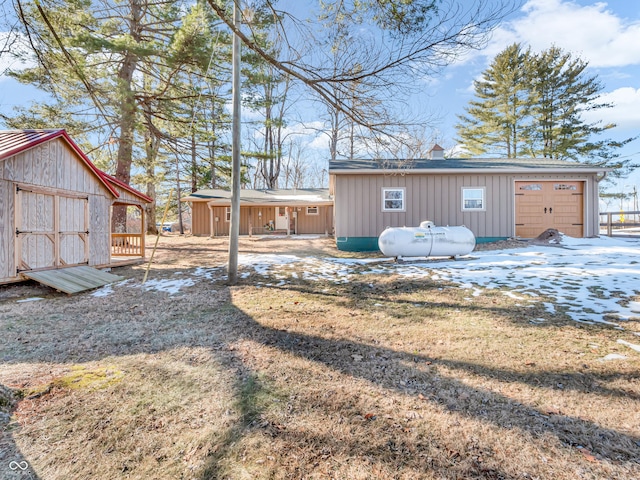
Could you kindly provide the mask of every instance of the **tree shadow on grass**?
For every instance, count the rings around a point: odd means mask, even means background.
[[[428,363],[463,370],[488,377],[533,384],[553,384],[555,372],[543,372],[533,376],[518,374],[471,363],[447,361],[347,339],[336,339],[267,327],[232,304],[228,287],[210,284],[207,291],[176,297],[140,289],[121,292],[120,296],[101,299],[88,297],[52,299],[42,316],[33,316],[28,305],[22,307],[26,314],[6,319],[4,328],[15,344],[0,348],[1,360],[6,363],[43,362],[73,363],[99,360],[109,357],[159,352],[181,347],[206,347],[216,354],[227,345],[248,340],[296,356],[347,376],[366,381],[391,393],[408,396],[507,430],[524,431],[535,437],[551,435],[568,447],[582,445],[609,462],[637,467],[640,456],[640,437],[601,427],[594,422],[563,414],[552,415],[516,401],[489,389],[470,387],[460,380],[438,374],[437,369],[424,367]],[[356,449],[358,437],[344,439],[316,438],[310,432],[281,430],[259,421],[263,405],[257,400],[266,391],[258,373],[247,366],[239,356],[233,362],[243,367],[228,370],[239,378],[236,387],[241,419],[229,431],[209,459],[206,478],[214,478],[233,445],[251,429],[258,429],[289,442],[304,441],[320,445],[336,443],[334,449],[347,455]],[[467,466],[468,471],[460,472],[457,478],[511,478],[505,472]],[[424,469],[449,478],[450,461],[434,459],[425,463]],[[390,450],[415,454],[421,447],[405,444],[401,437],[387,437]],[[403,457],[398,455],[395,460],[390,456],[391,468],[404,468]],[[89,305],[103,314],[90,318],[85,315]],[[625,393],[605,390],[598,393],[620,395]],[[566,382],[574,388],[579,389],[577,380]],[[461,304],[458,308],[478,308]],[[492,314],[505,314],[492,309]]]
[[[524,383],[537,388],[546,388],[556,390],[572,390],[587,394],[616,397],[640,401],[640,394],[620,388],[605,387],[601,383],[623,380],[631,383],[640,381],[640,372],[626,373],[569,372],[565,370],[553,370],[522,372],[461,361],[428,358],[427,361],[466,371],[487,378],[497,378],[506,383]],[[357,298],[338,293],[319,293],[307,284],[299,284],[289,288],[304,294],[313,295],[322,302],[322,297],[329,298],[331,303],[347,308],[360,308],[359,303],[377,304],[383,306],[386,314],[393,318],[403,319],[409,316],[402,310],[407,307],[415,307],[416,300],[391,298],[379,288],[370,288],[366,282],[359,282],[344,287],[350,291],[364,292]],[[439,309],[454,309],[470,315],[476,314],[489,315],[495,318],[506,318],[511,322],[526,328],[548,328],[567,325],[579,328],[583,327],[572,321],[559,320],[555,323],[531,324],[527,319],[522,320],[523,312],[527,314],[528,308],[501,307],[496,305],[482,306],[477,304],[457,303],[453,300],[449,301],[425,301],[429,309],[422,318],[437,317]],[[439,285],[429,281],[421,283],[422,287],[434,288]],[[611,327],[604,325],[593,325],[588,328],[610,330]],[[412,290],[413,284],[401,287],[406,291]],[[536,366],[534,361],[530,367]],[[280,287],[270,287],[277,290]],[[415,356],[416,361],[421,357]]]
[[[16,406],[18,400],[10,389],[0,383],[0,477],[4,480],[39,480],[39,478],[16,444],[13,435],[12,430],[16,427],[11,420],[11,416]]]
[[[369,478],[431,478],[435,475],[439,478],[514,480],[523,477],[511,475],[502,470],[483,463],[481,458],[470,459],[467,455],[444,448],[439,439],[425,438],[418,441],[407,439],[403,429],[385,430],[385,435],[372,441],[353,434],[318,433],[301,426],[286,426],[263,417],[266,405],[261,398],[272,394],[269,385],[253,373],[244,377],[244,381],[238,383],[240,419],[216,444],[215,452],[211,454],[198,478],[208,480],[248,477],[252,476],[251,468],[257,468],[260,478],[305,478],[329,475],[326,470],[339,465],[346,459],[362,462]],[[249,459],[240,466],[229,466],[237,452],[233,450],[243,438],[249,435],[264,438],[272,444],[289,445],[295,463],[286,465],[264,465],[266,459]],[[322,399],[317,398],[315,407],[330,411],[333,407],[322,403]],[[438,455],[436,450],[447,451],[445,455]],[[319,465],[325,465],[325,470],[319,471]],[[366,426],[359,425],[363,431]]]
[[[505,429],[520,428],[537,436],[551,432],[567,445],[580,445],[587,446],[612,462],[630,462],[637,463],[640,458],[640,436],[633,436],[605,428],[581,418],[564,415],[549,415],[533,407],[522,404],[491,390],[471,387],[454,378],[445,378],[417,365],[427,363],[436,364],[440,362],[446,365],[499,378],[502,372],[483,367],[479,369],[477,365],[444,361],[421,355],[411,354],[347,340],[337,340],[268,328],[256,323],[250,316],[245,316],[242,331],[253,333],[251,339],[318,363],[347,375],[363,379],[380,386],[387,390],[408,395],[420,395],[450,410],[477,417]],[[400,378],[385,375],[385,364],[392,364],[396,367],[401,366]],[[519,377],[518,381],[526,382],[527,378]],[[354,354],[363,360],[354,361]],[[594,439],[603,439],[602,443],[594,442]]]
[[[453,412],[484,421],[506,430],[525,431],[535,438],[552,435],[568,448],[585,447],[606,461],[636,468],[640,457],[640,436],[634,436],[603,427],[584,419],[559,413],[552,415],[516,401],[489,389],[473,388],[454,378],[441,376],[431,367],[440,364],[492,377],[505,373],[469,363],[445,361],[348,340],[339,340],[265,327],[248,315],[238,316],[231,342],[249,340],[325,366],[329,369],[354,378],[362,379],[393,393],[418,398]],[[324,438],[308,431],[276,428],[272,424],[259,422],[260,412],[251,406],[256,404],[245,396],[255,395],[260,389],[240,387],[241,403],[247,405],[241,418],[251,419],[251,424],[237,425],[223,447],[210,457],[202,479],[225,478],[218,475],[220,462],[224,461],[230,448],[251,430],[260,429],[263,434],[291,445],[301,444],[330,445],[332,454],[350,456],[356,451],[361,458],[373,458],[381,452],[379,448],[363,449],[362,440],[354,436],[338,439],[332,436]],[[445,478],[462,478],[505,479],[518,478],[484,464],[463,459],[429,457],[420,468],[406,459],[421,454],[421,445],[408,442],[401,436],[389,433],[385,439],[390,455],[385,457],[386,466],[396,471],[404,471],[419,476],[427,473]],[[310,471],[296,471],[294,476],[299,479],[314,473]],[[526,381],[514,373],[510,381]],[[398,373],[389,375],[388,371],[397,371],[400,366]],[[314,459],[306,459],[311,465]]]

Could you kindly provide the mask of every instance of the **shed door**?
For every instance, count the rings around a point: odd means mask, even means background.
[[[532,238],[536,237],[548,228],[554,228],[567,235],[579,238],[583,237],[584,200],[583,196],[584,181],[529,181],[515,183],[516,235],[523,238]]]
[[[88,263],[88,199],[69,197],[41,191],[18,189],[16,195],[16,263],[18,271],[46,269]]]
[[[88,263],[89,258],[88,227],[89,222],[88,215],[88,200],[85,198],[77,198],[58,196],[58,203],[59,225],[59,265],[64,266],[84,264]]]

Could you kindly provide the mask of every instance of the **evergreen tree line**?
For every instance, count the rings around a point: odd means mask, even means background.
[[[583,115],[587,112],[610,108],[614,105],[598,101],[603,87],[596,75],[587,74],[588,63],[555,46],[539,53],[532,52],[516,42],[497,55],[479,80],[474,81],[475,97],[465,109],[465,114],[458,116],[457,139],[471,155],[513,158],[525,157],[573,160],[614,168],[617,175],[623,175],[634,166],[620,159],[617,150],[635,139],[631,138],[620,141],[597,138],[617,125],[612,123],[588,122]]]
[[[306,128],[327,137],[331,158],[405,151],[420,155],[425,140],[407,135],[407,131],[424,128],[427,122],[406,118],[400,104],[420,87],[415,78],[436,73],[463,53],[485,45],[489,32],[518,5],[514,0],[495,0],[473,3],[453,1],[444,6],[437,0],[351,0],[343,2],[309,2],[309,18],[298,18],[292,5],[278,9],[276,0],[242,0],[242,25],[236,26],[232,20],[234,0],[14,0],[15,20],[5,18],[5,31],[12,30],[11,45],[19,44],[19,48],[1,48],[0,53],[22,61],[22,65],[6,73],[49,94],[49,98],[1,115],[8,128],[66,128],[99,167],[157,199],[173,185],[181,196],[184,190],[226,187],[230,180],[229,109],[231,84],[231,40],[235,34],[243,43],[243,107],[253,112],[249,121],[243,121],[242,184],[249,188],[284,188],[326,185],[326,170],[306,163],[304,146],[288,125],[301,123],[293,107],[311,97],[318,120]],[[124,211],[114,210],[114,228],[124,226]],[[148,231],[156,229],[154,205],[148,213]]]
[[[26,67],[9,70],[8,75],[23,83],[32,85],[49,94],[48,100],[14,108],[0,117],[7,128],[65,128],[98,165],[124,182],[134,184],[152,198],[165,195],[172,186],[178,195],[204,188],[226,188],[230,180],[230,115],[227,108],[231,95],[231,32],[206,2],[191,3],[169,0],[150,1],[142,0],[88,2],[84,0],[31,2],[19,0],[15,11],[20,21],[15,36],[24,47],[2,53],[20,58]],[[326,179],[323,172],[301,162],[303,153],[294,136],[283,135],[289,80],[257,55],[246,54],[244,58],[243,106],[254,112],[257,119],[247,124],[242,183],[247,188],[285,188],[321,185]],[[251,27],[254,39],[267,51],[277,51],[277,42],[269,34],[275,20],[265,2],[253,12]],[[125,209],[114,209],[114,227],[122,229]],[[152,206],[147,229],[154,232],[156,215]],[[174,209],[179,205],[174,194]]]
[[[318,3],[308,19],[298,19],[290,10],[277,10],[275,0],[243,0],[243,25],[237,29],[231,21],[233,0],[38,0],[14,0],[16,24],[12,26],[11,48],[1,48],[0,53],[23,61],[22,66],[6,73],[49,94],[49,98],[0,115],[7,128],[65,128],[98,166],[163,203],[162,197],[173,187],[181,195],[202,188],[227,188],[231,177],[230,158],[231,41],[234,34],[243,40],[242,100],[244,109],[253,113],[243,122],[242,183],[245,188],[297,188],[326,185],[327,170],[308,162],[304,143],[288,126],[300,123],[296,106],[312,98],[317,121],[305,127],[328,140],[328,158],[384,157],[423,158],[432,144],[425,134],[432,120],[408,117],[401,103],[422,87],[417,78],[435,75],[464,52],[485,46],[489,33],[516,5],[509,0],[473,3],[453,2],[444,9],[437,0],[368,0]],[[602,86],[585,72],[586,64],[555,48],[537,55],[514,44],[498,56],[476,85],[476,97],[460,120],[458,135],[472,155],[526,156],[574,159],[623,168],[616,151],[629,141],[592,140],[615,125],[588,124],[581,117],[582,112],[611,106],[596,103]],[[149,232],[155,231],[155,205],[147,214]],[[114,228],[124,224],[124,212],[114,211]]]

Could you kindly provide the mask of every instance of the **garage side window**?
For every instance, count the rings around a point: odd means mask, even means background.
[[[382,211],[385,212],[395,211],[396,212],[401,212],[405,211],[405,188],[382,188]]]
[[[226,207],[225,212],[225,220],[226,222],[230,222],[231,216],[231,207]]]
[[[306,214],[309,215],[319,215],[319,208],[316,206],[309,206],[307,207],[306,208]]]
[[[462,187],[462,211],[482,211],[486,210],[485,195],[485,187]]]

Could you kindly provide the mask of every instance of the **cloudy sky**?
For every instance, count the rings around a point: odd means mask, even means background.
[[[484,58],[473,63],[481,67],[508,45],[516,41],[531,46],[534,51],[541,51],[555,45],[588,62],[591,72],[597,74],[605,87],[603,99],[617,104],[616,108],[597,114],[605,120],[616,123],[625,130],[640,129],[640,2],[625,0],[594,1],[542,0],[528,0],[523,7],[495,32],[492,42],[484,52]]]
[[[535,53],[554,45],[589,63],[589,73],[598,77],[604,87],[601,100],[615,104],[615,108],[601,110],[591,119],[619,125],[609,136],[616,139],[628,138],[640,134],[640,2],[628,0],[593,1],[589,0],[529,0],[515,13],[508,18],[493,35],[490,43],[486,49],[445,70],[442,77],[432,82],[433,93],[432,104],[440,106],[443,115],[440,127],[444,138],[452,139],[455,134],[453,127],[459,114],[473,97],[473,79],[478,78],[495,56],[511,43],[520,42],[525,46],[530,45]],[[640,139],[625,148],[623,155],[635,158],[635,163],[640,163]],[[623,180],[621,187],[625,184],[634,183],[640,187],[640,172],[636,172],[630,179]]]

